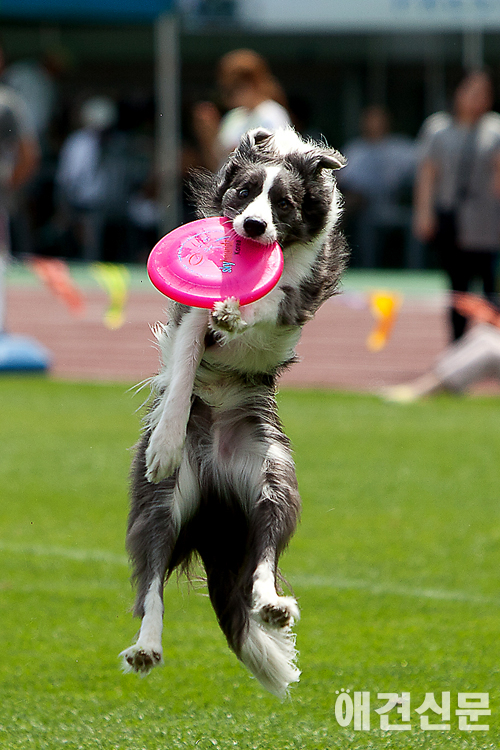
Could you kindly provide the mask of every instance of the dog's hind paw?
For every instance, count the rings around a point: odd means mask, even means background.
[[[293,625],[294,621],[300,619],[300,613],[296,602],[293,597],[278,597],[275,602],[264,604],[255,607],[253,611],[254,617],[269,626],[275,628],[281,628]]]
[[[211,321],[214,329],[223,331],[229,333],[238,334],[245,330],[247,324],[242,318],[239,303],[236,298],[230,297],[223,301],[215,302],[211,314]]]
[[[119,656],[122,658],[122,668],[125,673],[135,672],[144,676],[148,674],[154,667],[162,665],[163,661],[161,647],[160,650],[143,647],[138,644],[136,644],[121,652]]]

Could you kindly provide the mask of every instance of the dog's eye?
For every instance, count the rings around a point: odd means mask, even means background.
[[[277,207],[281,209],[288,209],[292,207],[292,204],[290,200],[286,198],[284,198],[277,202]]]
[[[249,190],[246,188],[242,188],[238,190],[237,191],[237,196],[240,198],[247,198],[249,194]]]

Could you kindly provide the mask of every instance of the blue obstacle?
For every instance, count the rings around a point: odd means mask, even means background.
[[[48,370],[51,364],[52,358],[50,352],[46,348],[30,337],[14,334],[4,333],[0,332],[0,372],[42,372]]]

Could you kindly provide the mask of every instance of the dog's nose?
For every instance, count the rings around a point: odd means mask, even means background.
[[[262,235],[265,231],[267,227],[267,223],[261,220],[249,218],[244,220],[243,226],[244,230],[249,237],[254,238]]]

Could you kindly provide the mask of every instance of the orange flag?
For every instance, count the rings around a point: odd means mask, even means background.
[[[45,284],[53,293],[57,297],[67,306],[71,313],[77,316],[83,315],[85,308],[85,302],[83,294],[71,277],[68,264],[61,259],[46,257],[32,257],[28,262],[31,268],[34,272]]]
[[[374,291],[369,294],[369,305],[372,313],[376,320],[375,326],[369,335],[366,342],[367,347],[370,351],[375,352],[382,350],[386,345],[390,337],[404,298],[401,294],[387,291]]]

